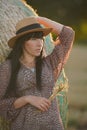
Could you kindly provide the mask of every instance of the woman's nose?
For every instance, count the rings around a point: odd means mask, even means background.
[[[37,45],[39,46],[43,46],[43,40],[41,39],[37,39]]]

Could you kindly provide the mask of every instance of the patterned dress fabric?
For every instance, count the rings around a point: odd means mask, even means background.
[[[41,96],[42,97],[49,98],[52,93],[53,88],[58,77],[68,58],[70,51],[72,47],[74,36],[74,31],[70,28],[66,28],[68,27],[64,26],[59,36],[60,42],[60,44],[56,45],[51,54],[47,56],[43,59],[42,70],[42,90],[40,91],[37,90],[36,85],[36,73],[35,69],[33,70],[27,67],[21,63],[21,67],[18,74],[17,81],[17,86],[16,95],[7,99],[3,98],[7,88],[9,81],[11,73],[11,65],[9,60],[7,60],[0,65],[0,116],[4,117],[4,118],[9,120],[11,125],[10,126],[10,130],[64,130],[62,121],[60,115],[59,108],[57,103],[56,98],[52,101],[50,108],[49,107],[48,111],[44,112],[39,111],[37,108],[29,104],[26,105],[18,109],[15,109],[13,104],[15,100],[19,97],[27,95]]]

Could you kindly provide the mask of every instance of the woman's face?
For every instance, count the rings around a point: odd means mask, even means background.
[[[40,55],[41,51],[43,47],[43,41],[44,43],[43,38],[33,38],[29,39],[29,40],[25,42],[23,50],[24,53],[28,53],[27,54],[35,57]]]

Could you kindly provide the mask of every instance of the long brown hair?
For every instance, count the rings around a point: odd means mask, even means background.
[[[23,53],[23,46],[25,42],[26,41],[33,37],[34,38],[43,38],[43,32],[32,32],[32,33],[25,35],[20,38],[16,41],[14,46],[12,50],[8,56],[7,59],[9,59],[11,63],[11,75],[10,80],[8,85],[7,90],[5,94],[5,97],[9,97],[7,96],[11,95],[12,92],[15,92],[16,95],[16,82],[18,73],[21,66],[20,62],[19,60],[21,56]],[[41,90],[42,86],[41,88],[41,79],[42,65],[42,61],[44,54],[43,56],[43,51],[42,49],[40,56],[36,57],[36,86],[38,90]]]

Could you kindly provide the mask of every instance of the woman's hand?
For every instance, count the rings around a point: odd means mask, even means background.
[[[29,95],[31,96],[26,96],[26,102],[31,104],[32,105],[36,107],[42,111],[47,111],[49,108],[51,104],[51,102],[47,99],[43,97],[33,96]]]

